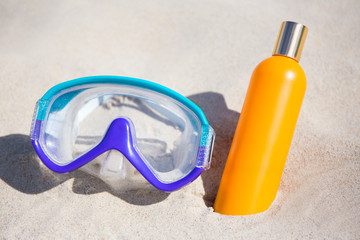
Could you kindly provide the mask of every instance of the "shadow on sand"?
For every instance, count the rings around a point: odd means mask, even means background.
[[[216,134],[215,143],[213,151],[211,167],[209,170],[203,172],[201,176],[202,178],[205,191],[204,201],[207,207],[211,207],[213,206],[227,158],[231,145],[233,137],[240,114],[240,113],[228,109],[223,95],[213,92],[206,92],[204,93],[189,96],[187,97],[202,109],[209,123],[213,128]]]

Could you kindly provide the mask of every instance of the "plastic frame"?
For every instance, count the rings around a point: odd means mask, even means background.
[[[158,84],[144,80],[126,77],[110,76],[95,76],[93,77],[86,77],[73,80],[58,84],[49,90],[38,102],[34,113],[34,117],[31,129],[31,137],[34,148],[40,158],[47,167],[52,170],[59,173],[69,172],[75,170],[91,161],[105,152],[114,149],[120,151],[143,176],[156,188],[163,191],[174,191],[192,182],[201,174],[203,170],[210,167],[212,150],[215,137],[215,133],[208,123],[204,114],[201,109],[185,97],[168,88]],[[64,90],[72,87],[87,84],[103,84],[106,83],[135,86],[155,91],[171,97],[183,104],[196,114],[201,123],[202,129],[200,144],[197,156],[195,168],[185,177],[175,182],[169,183],[161,182],[142,159],[134,146],[130,121],[125,118],[118,118],[113,121],[104,137],[100,143],[88,152],[79,157],[75,161],[63,166],[55,164],[44,152],[39,141],[39,134],[52,97]]]

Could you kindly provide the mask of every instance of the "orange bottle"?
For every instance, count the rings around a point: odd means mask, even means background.
[[[260,63],[253,72],[232,144],[214,205],[215,212],[228,215],[243,215],[259,213],[268,209],[275,198],[280,182],[285,163],[290,146],[306,87],[306,78],[304,72],[298,62],[300,57],[308,29],[303,25],[292,22],[283,22],[278,37],[273,56]]]

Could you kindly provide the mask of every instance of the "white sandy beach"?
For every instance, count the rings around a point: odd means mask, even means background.
[[[1,1],[0,7],[0,239],[360,239],[360,26],[360,1],[219,1],[48,1]],[[211,126],[215,129],[216,137],[211,169],[203,173],[195,182],[173,193],[145,190],[118,192],[100,179],[80,170],[64,175],[53,173],[42,164],[32,147],[29,134],[35,103],[50,87],[67,80],[94,75],[119,75],[145,79],[162,84],[189,98],[203,110]],[[307,90],[277,196],[270,208],[263,213],[247,216],[227,216],[214,213],[212,208],[252,71],[263,60],[271,55],[280,26],[283,20],[291,20],[307,25],[309,31],[300,62],[307,76]]]

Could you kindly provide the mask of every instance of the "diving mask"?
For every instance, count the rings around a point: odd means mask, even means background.
[[[70,172],[92,161],[99,161],[99,173],[109,176],[121,176],[125,179],[131,168],[142,175],[145,179],[155,187],[164,191],[173,191],[182,187],[193,181],[206,169],[210,167],[212,150],[215,134],[201,109],[185,97],[161,85],[140,79],[112,76],[97,76],[76,79],[56,85],[49,90],[36,104],[31,131],[31,137],[33,145],[42,162],[53,171],[60,173]]]

